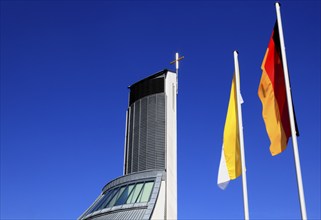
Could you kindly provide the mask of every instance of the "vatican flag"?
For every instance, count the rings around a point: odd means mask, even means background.
[[[236,90],[235,75],[233,78],[231,89],[229,102],[227,114],[225,123],[224,132],[222,151],[219,169],[218,176],[218,185],[221,189],[225,189],[228,185],[229,181],[235,179],[241,175],[242,171],[240,148],[238,117],[237,92]],[[240,99],[242,103],[242,99],[240,95]]]

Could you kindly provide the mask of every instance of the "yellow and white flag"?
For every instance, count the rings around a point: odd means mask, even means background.
[[[228,185],[229,181],[235,179],[241,175],[242,171],[241,159],[240,148],[239,131],[238,122],[238,114],[237,95],[235,77],[234,75],[232,83],[229,102],[227,114],[225,123],[224,132],[222,151],[219,169],[218,176],[218,185],[221,189],[225,189]],[[241,104],[243,100],[240,95]]]

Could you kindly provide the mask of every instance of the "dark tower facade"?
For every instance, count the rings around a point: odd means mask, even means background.
[[[165,141],[166,139],[165,134],[166,130],[165,115],[165,78],[166,70],[154,75],[136,83],[129,87],[130,90],[129,105],[127,113],[127,126],[125,150],[125,175],[136,172],[147,170],[165,170],[165,149],[166,145]]]

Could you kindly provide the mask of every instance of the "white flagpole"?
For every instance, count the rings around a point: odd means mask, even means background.
[[[243,190],[244,210],[244,218],[247,220],[249,219],[248,199],[246,174],[245,163],[244,142],[243,135],[242,112],[241,105],[240,81],[239,74],[238,52],[234,50],[234,62],[235,70],[236,90],[237,96],[238,116],[239,133],[240,145],[241,156],[242,170],[242,182]]]
[[[285,48],[283,32],[281,16],[280,7],[280,6],[279,2],[275,3],[276,9],[278,26],[280,42],[281,49],[281,53],[282,57],[285,82],[286,89],[287,101],[289,113],[291,128],[291,132],[294,152],[295,164],[296,170],[299,195],[301,210],[301,215],[302,219],[307,219],[307,216],[305,202],[303,184],[301,170],[299,155],[297,140],[294,118],[292,99],[290,88],[290,87],[287,62]]]

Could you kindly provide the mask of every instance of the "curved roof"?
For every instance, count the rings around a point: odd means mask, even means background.
[[[154,210],[160,189],[161,181],[165,179],[165,171],[157,171],[154,170],[150,171],[135,173],[117,178],[109,182],[103,187],[102,192],[94,202],[77,220],[83,220],[88,219],[92,220],[111,219],[150,219]]]

